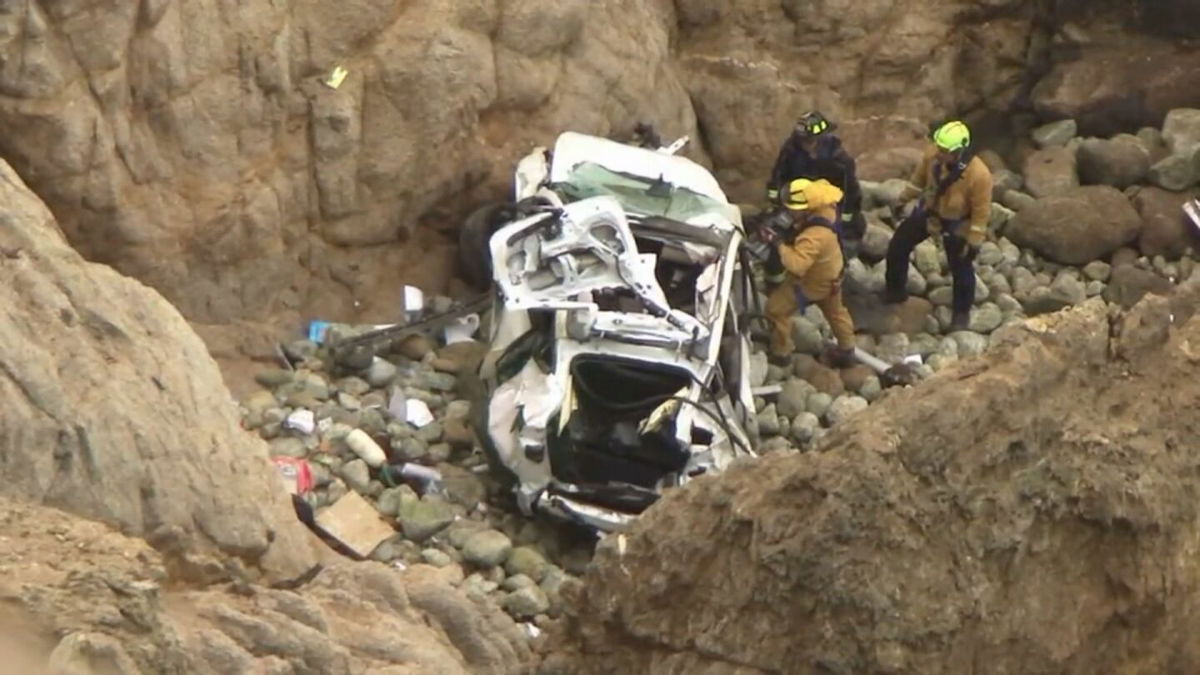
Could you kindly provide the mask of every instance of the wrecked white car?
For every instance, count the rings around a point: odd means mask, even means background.
[[[744,322],[753,292],[739,209],[729,203],[714,178],[702,166],[672,153],[679,147],[652,150],[576,133],[563,133],[551,153],[540,148],[519,162],[515,202],[474,217],[464,229],[465,252],[487,241],[487,259],[477,266],[490,272],[495,293],[490,336],[491,351],[480,368],[485,394],[474,406],[476,431],[495,472],[512,484],[522,512],[554,515],[604,532],[620,529],[655,501],[663,489],[678,486],[703,473],[721,471],[736,457],[755,455],[754,408],[750,379],[750,344]]]

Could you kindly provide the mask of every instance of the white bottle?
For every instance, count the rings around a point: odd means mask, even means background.
[[[362,459],[372,468],[377,468],[383,465],[387,458],[385,453],[382,449],[370,436],[360,429],[354,429],[345,438],[346,444],[356,455]]]

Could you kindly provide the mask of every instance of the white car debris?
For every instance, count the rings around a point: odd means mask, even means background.
[[[464,252],[478,257],[475,267],[490,271],[495,292],[488,354],[479,370],[486,394],[474,405],[476,430],[494,471],[512,484],[522,512],[548,514],[606,532],[621,529],[670,488],[701,474],[721,471],[738,457],[755,455],[754,406],[749,373],[751,348],[745,319],[753,294],[740,211],[728,201],[713,176],[700,165],[674,154],[681,142],[654,151],[569,131],[559,137],[552,153],[539,148],[518,163],[515,201],[469,220],[463,234]]]

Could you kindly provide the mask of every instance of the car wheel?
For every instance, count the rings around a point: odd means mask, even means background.
[[[489,243],[492,234],[512,217],[512,204],[503,202],[488,204],[477,209],[466,218],[460,230],[459,239],[458,262],[461,276],[472,286],[480,290],[485,290],[492,285],[492,266]]]

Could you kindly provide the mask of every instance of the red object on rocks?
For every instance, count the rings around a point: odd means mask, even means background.
[[[309,491],[313,488],[313,478],[310,466],[306,460],[287,457],[271,457],[291,494],[302,495]]]

